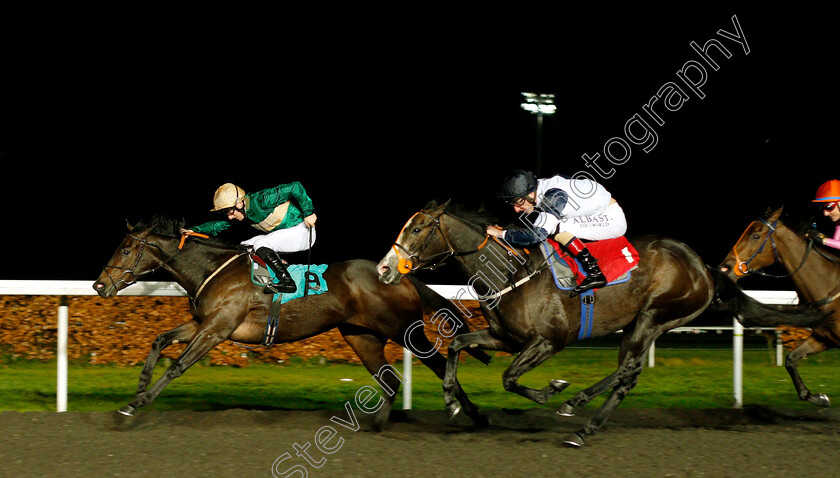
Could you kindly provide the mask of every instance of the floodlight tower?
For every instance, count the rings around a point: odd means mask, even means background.
[[[525,110],[537,115],[537,150],[536,175],[539,176],[543,173],[542,168],[542,153],[541,151],[543,115],[550,115],[556,113],[556,107],[554,103],[554,94],[542,94],[527,92],[522,92],[526,102],[521,103],[521,107]]]

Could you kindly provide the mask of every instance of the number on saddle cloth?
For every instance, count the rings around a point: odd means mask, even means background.
[[[273,296],[265,334],[262,345],[269,347],[273,345],[279,323],[279,318],[281,311],[280,306],[292,300],[311,295],[316,295],[328,292],[328,287],[323,275],[327,268],[327,264],[319,265],[311,265],[289,264],[284,260],[287,265],[287,270],[297,285],[297,290],[292,293],[278,293]],[[257,256],[251,253],[252,264],[251,269],[251,282],[263,288],[266,284],[277,281],[274,272]]]
[[[599,267],[606,277],[609,286],[626,282],[630,279],[630,272],[638,267],[640,256],[634,247],[623,235],[617,238],[586,243],[586,245],[590,252],[598,261]],[[586,275],[578,261],[565,252],[557,242],[550,238],[542,244],[541,249],[552,265],[551,269],[554,276],[557,287],[564,290],[574,289],[574,285],[569,278],[574,277],[577,284],[581,283]]]
[[[599,266],[607,279],[607,286],[626,282],[630,280],[630,272],[638,267],[639,261],[639,254],[626,238],[622,236],[618,238],[587,243],[587,247],[592,255],[598,260]],[[563,290],[574,290],[575,282],[580,283],[585,279],[585,273],[579,262],[564,251],[556,241],[549,239],[540,248],[550,264],[556,286]],[[593,330],[595,307],[595,289],[590,289],[580,295],[581,306],[580,325],[578,340],[590,338]]]
[[[297,285],[297,289],[294,293],[275,294],[273,300],[275,301],[279,300],[281,304],[292,300],[310,295],[315,295],[324,293],[328,291],[328,286],[323,276],[328,266],[325,264],[317,265],[289,264],[285,261],[283,262],[287,264],[287,270]],[[251,257],[252,261],[251,274],[252,282],[257,285],[262,286],[276,282],[276,278],[273,271],[257,256],[252,254]]]

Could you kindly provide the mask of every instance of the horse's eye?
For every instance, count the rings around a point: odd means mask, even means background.
[[[412,231],[412,233],[417,234],[421,232],[421,229],[416,227]]]
[[[760,239],[760,236],[758,234],[754,234],[753,233],[752,238],[756,240]]]
[[[131,251],[129,249],[125,249],[122,251],[122,255],[126,256],[130,254]]]

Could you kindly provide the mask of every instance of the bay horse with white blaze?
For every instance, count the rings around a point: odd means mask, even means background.
[[[769,210],[760,218],[751,223],[719,266],[721,270],[737,280],[749,275],[777,278],[791,278],[801,301],[821,308],[835,318],[840,309],[840,258],[816,245],[805,233],[809,225],[790,218],[783,218],[783,207],[773,211]],[[813,328],[811,336],[786,355],[785,365],[800,399],[824,407],[830,406],[830,399],[824,394],[810,392],[798,372],[799,361],[809,355],[817,354],[831,348],[840,347],[840,322],[833,318],[821,326]],[[760,270],[778,262],[782,264],[788,274],[774,275]]]
[[[273,296],[252,282],[249,255],[240,248],[214,239],[185,238],[179,234],[184,221],[160,217],[131,227],[93,287],[103,297],[112,297],[143,275],[161,269],[169,273],[190,297],[191,320],[158,336],[154,342],[141,373],[136,398],[119,411],[125,415],[133,415],[139,408],[152,402],[168,383],[182,374],[217,345],[227,340],[250,344],[261,344],[265,338]],[[373,261],[353,260],[329,265],[323,276],[329,291],[292,300],[280,306],[280,312],[273,343],[289,343],[317,335],[336,327],[373,376],[380,375],[379,383],[388,390],[374,416],[373,425],[378,430],[386,423],[401,379],[391,372],[385,373],[388,363],[383,352],[388,338],[405,347],[406,331],[411,330],[408,340],[422,350],[433,350],[432,345],[416,322],[448,304],[441,296],[419,281],[412,281],[397,289],[379,283]],[[175,343],[187,343],[186,347],[157,382],[148,389],[154,367],[163,349]],[[442,379],[445,371],[445,358],[437,352],[420,359]],[[467,406],[467,412],[481,424],[482,420],[465,395],[458,394]],[[486,362],[490,358],[477,353],[477,358]],[[465,324],[457,333],[469,332]]]
[[[544,256],[488,239],[485,232],[487,224],[495,224],[494,219],[473,211],[456,210],[447,203],[440,205],[433,202],[409,219],[393,246],[377,266],[382,283],[398,285],[403,277],[418,269],[435,266],[449,259],[454,259],[477,293],[489,328],[456,337],[450,344],[444,386],[447,408],[452,416],[460,410],[452,392],[458,390],[457,369],[459,352],[475,347],[487,350],[500,350],[518,354],[502,377],[504,388],[541,404],[566,387],[566,381],[554,380],[540,391],[518,384],[518,378],[578,339],[581,326],[581,299],[556,286],[551,273],[546,270]],[[580,430],[564,439],[564,443],[578,447],[583,445],[585,437],[596,432],[637,382],[642,369],[646,352],[655,339],[668,330],[688,323],[717,301],[746,325],[786,324],[816,324],[823,316],[792,307],[764,305],[749,297],[723,273],[705,265],[695,252],[683,243],[662,236],[642,236],[630,241],[640,255],[640,263],[629,281],[596,290],[594,304],[595,316],[591,336],[596,337],[622,330],[618,368],[615,372],[565,402],[557,413],[571,416],[576,410],[607,390],[613,390],[600,409]],[[489,278],[507,275],[504,284],[489,284]]]

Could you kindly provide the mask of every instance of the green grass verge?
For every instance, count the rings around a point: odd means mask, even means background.
[[[279,409],[342,409],[360,387],[375,384],[363,366],[331,363],[321,364],[295,360],[290,363],[274,365],[257,364],[242,368],[195,366],[168,386],[149,408],[155,410],[214,410],[234,408]],[[644,369],[637,385],[622,404],[622,408],[716,408],[732,406],[732,352],[728,350],[693,350],[656,348],[656,367]],[[73,411],[112,411],[131,401],[141,367],[71,364],[69,368],[68,410]],[[0,411],[54,411],[56,406],[56,362],[6,361],[0,363]],[[572,384],[546,406],[553,407],[612,372],[617,364],[617,350],[569,349],[559,354],[521,378],[520,384],[541,389],[553,378],[568,380]],[[798,400],[787,372],[774,364],[769,350],[745,350],[744,367],[744,404],[786,408],[808,408],[813,406]],[[470,358],[459,367],[459,379],[472,400],[481,408],[525,409],[541,406],[502,389],[501,376],[513,358],[496,356],[488,367]],[[830,351],[802,361],[800,372],[812,391],[838,396],[840,385],[836,379],[840,368],[840,353]],[[413,366],[413,409],[443,410],[441,381],[424,366]],[[401,409],[401,391],[394,406]],[[589,406],[601,405],[603,397]],[[155,378],[165,369],[158,367]],[[402,372],[402,363],[395,365]]]

